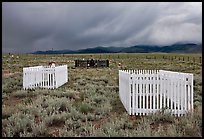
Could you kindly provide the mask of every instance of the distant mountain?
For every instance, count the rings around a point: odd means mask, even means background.
[[[175,53],[202,53],[202,44],[187,43],[183,44],[181,43],[177,43],[172,45],[167,46],[145,45],[139,45],[127,47],[112,47],[114,46],[109,47],[105,47],[99,46],[94,48],[90,48],[77,50],[60,50],[50,51],[52,50],[46,51],[37,51],[31,54],[73,54],[92,53],[149,53],[156,52]]]
[[[202,44],[199,44],[189,43],[187,44],[174,44],[170,46],[166,46],[162,47],[160,51],[162,52],[173,53],[202,53]]]
[[[70,54],[75,53],[75,51],[69,50],[59,50],[51,51],[53,50],[50,50],[46,51],[37,51],[31,54]]]
[[[143,45],[136,45],[138,46],[133,46],[122,49],[120,52],[127,53],[145,53],[158,52],[161,48],[158,46]]]
[[[114,46],[110,47],[104,47],[100,46],[98,47],[92,48],[82,49],[75,52],[78,53],[115,53],[119,52],[126,47],[112,47]]]

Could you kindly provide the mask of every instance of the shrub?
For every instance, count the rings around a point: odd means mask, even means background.
[[[95,115],[91,113],[88,113],[87,116],[87,120],[89,121],[93,121],[95,117]]]
[[[29,131],[31,127],[31,123],[35,122],[34,121],[33,117],[31,115],[25,114],[18,113],[14,114],[10,117],[8,119],[9,122],[6,128],[7,134],[6,132],[7,136],[9,135],[13,137],[19,137],[21,132],[22,134],[25,130],[25,132]]]
[[[174,123],[175,117],[176,116],[169,114],[171,113],[164,113],[156,112],[158,113],[151,114],[147,117],[154,123]]]
[[[28,95],[27,91],[23,90],[19,90],[12,93],[12,94],[14,97],[21,98],[27,97],[27,93]]]
[[[113,123],[107,123],[103,125],[102,128],[103,133],[104,131],[105,136],[110,137],[117,137],[121,136],[116,129],[116,125]]]
[[[65,111],[69,111],[70,107],[71,107],[71,103],[70,103],[69,99],[65,98],[60,98],[47,96],[42,98],[41,99],[41,104],[42,108],[46,109],[47,113],[50,114],[54,113],[56,111],[62,112]]]
[[[70,118],[65,121],[65,126],[63,127],[66,127],[67,131],[71,131],[70,130],[74,131],[79,128],[81,127],[81,121],[79,120],[74,120]]]
[[[64,129],[59,131],[60,138],[61,137],[75,137],[76,135],[75,131],[73,130],[67,130],[66,128]]]
[[[53,114],[45,118],[45,122],[47,126],[60,126],[64,124],[66,119],[66,115],[65,117],[66,113],[62,113],[60,114]]]
[[[51,136],[48,131],[46,126],[45,122],[42,121],[40,124],[32,123],[31,128],[32,126],[32,137],[50,137]]]
[[[94,98],[94,102],[96,102],[96,104],[100,105],[100,102],[101,104],[104,100],[104,98],[99,96],[95,96]]]
[[[183,136],[192,136],[190,137],[194,136],[192,137],[198,136],[202,136],[201,133],[202,118],[200,117],[202,117],[201,114],[190,114],[190,113],[185,117],[181,117],[178,119],[178,123],[177,121],[176,124],[177,131],[181,132],[185,135]]]
[[[2,109],[2,119],[6,119],[10,117],[11,116],[12,116],[14,108],[12,108],[8,107],[10,108],[4,107]]]
[[[183,133],[179,131],[178,132],[175,125],[169,125],[169,126],[164,128],[164,126],[160,125],[159,124],[158,130],[152,132],[152,136],[155,137],[182,137],[183,135]],[[168,129],[165,129],[166,128]]]
[[[70,116],[73,121],[76,121],[81,119],[81,117],[82,113],[81,113],[73,107],[72,107],[70,111]]]
[[[13,91],[22,89],[22,80],[18,79],[23,77],[21,76],[16,76],[18,77],[9,76],[11,77],[3,78],[2,82],[3,80],[2,85],[2,92],[7,93],[12,93]]]
[[[82,103],[80,107],[80,112],[87,114],[87,113],[92,111],[92,106],[91,108],[90,104],[84,103]]]

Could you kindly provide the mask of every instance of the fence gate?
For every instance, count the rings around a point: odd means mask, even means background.
[[[119,70],[119,93],[120,99],[126,110],[130,115],[147,115],[150,113],[154,113],[159,110],[165,110],[165,112],[169,112],[175,115],[181,116],[185,114],[189,111],[193,111],[193,74],[176,72],[161,70]]]
[[[51,89],[57,88],[62,85],[65,84],[68,80],[68,78],[67,65],[61,65],[63,66],[58,66],[54,67],[50,66],[41,66],[31,67],[23,68],[23,88],[26,89],[30,89],[38,87],[46,88]]]

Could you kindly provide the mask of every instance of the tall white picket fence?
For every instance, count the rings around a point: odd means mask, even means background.
[[[161,70],[119,70],[119,96],[121,101],[129,115],[147,115],[151,113],[155,113],[157,111],[165,110],[165,112],[169,112],[172,114],[179,116],[185,115],[188,112],[193,112],[193,74],[176,72]]]
[[[38,87],[46,88],[51,89],[57,88],[62,85],[66,83],[68,80],[68,78],[67,65],[63,65],[54,67],[50,66],[43,66],[29,67],[23,68],[23,88],[26,89],[32,89]]]

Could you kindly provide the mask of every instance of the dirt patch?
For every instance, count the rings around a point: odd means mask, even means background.
[[[94,124],[95,129],[99,129],[102,125],[108,122],[109,122],[110,118],[109,120],[109,117],[103,117],[103,118],[97,121],[93,121],[93,126]]]
[[[143,118],[145,117],[143,115],[139,116],[141,115],[129,115],[129,120],[133,121],[140,120]]]
[[[10,70],[3,70],[2,73],[3,76],[9,76],[11,74]]]
[[[35,123],[39,124],[43,122],[42,121],[41,117],[37,116],[35,116]]]
[[[15,107],[15,106],[23,101],[23,99],[12,96],[11,95],[8,99],[4,100],[3,104],[7,106],[11,106]]]
[[[96,120],[92,121],[93,124],[95,128],[96,129],[100,128],[104,124],[108,122],[110,122],[110,119],[113,119],[114,117],[116,117],[116,113],[110,114],[110,116],[106,116],[101,118],[101,119],[96,121]],[[113,117],[113,118],[112,118]]]
[[[13,73],[9,70],[3,70],[2,72],[2,76],[5,77],[7,77],[18,74],[19,73],[21,72],[15,72]]]
[[[59,128],[55,128],[57,127],[53,128],[50,130],[50,135],[51,133],[52,137],[59,137]]]
[[[60,129],[64,128],[62,127],[64,126],[60,127],[49,127],[48,130],[49,134],[53,137],[60,137]]]
[[[152,130],[154,130],[158,131],[160,126],[161,127],[162,127],[164,131],[167,131],[170,124],[171,126],[171,123],[167,122],[154,122],[156,123],[151,123],[150,126]]]

